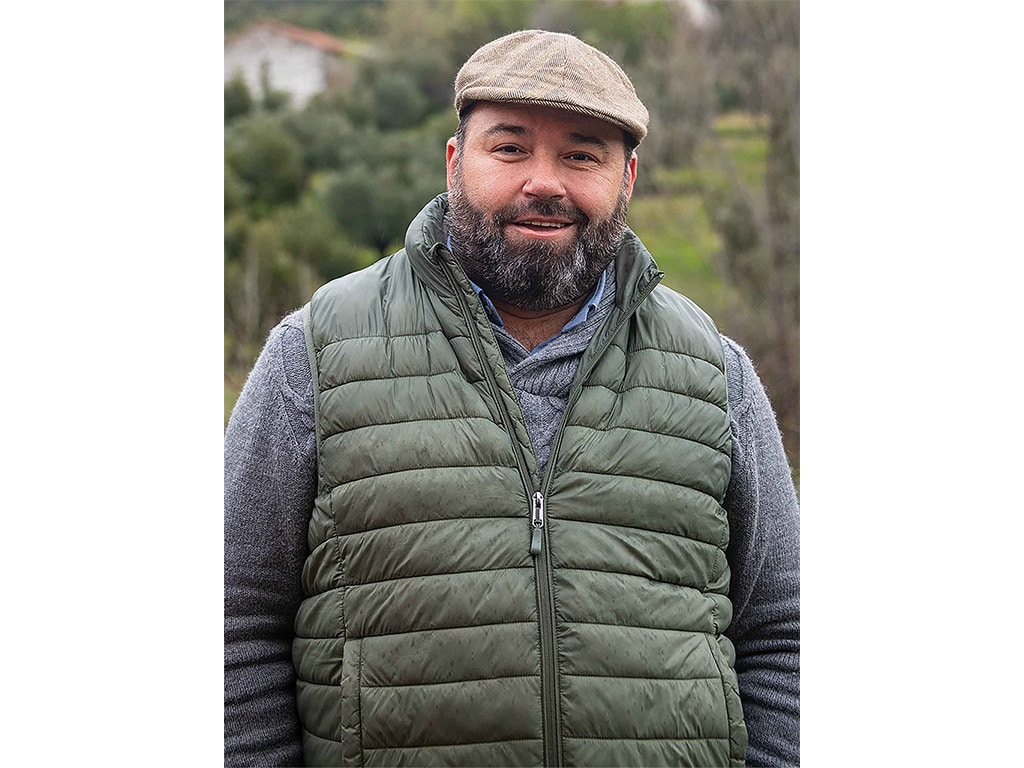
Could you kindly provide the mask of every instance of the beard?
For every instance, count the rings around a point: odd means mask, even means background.
[[[461,172],[457,168],[448,197],[449,208],[445,218],[445,231],[450,236],[452,252],[472,282],[484,290],[488,297],[525,310],[548,311],[566,306],[582,298],[594,288],[600,275],[615,257],[625,229],[628,204],[626,176],[614,210],[607,219],[593,221],[577,207],[559,200],[521,202],[508,205],[489,215],[477,208],[468,200],[462,183]],[[562,218],[576,224],[576,234],[569,243],[540,242],[511,243],[505,236],[504,225],[527,218],[531,215]]]

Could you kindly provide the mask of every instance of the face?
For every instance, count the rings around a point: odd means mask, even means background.
[[[479,102],[467,119],[461,149],[452,138],[447,145],[449,208],[446,225],[454,253],[471,279],[493,299],[525,310],[548,310],[568,306],[591,292],[601,272],[614,257],[624,231],[626,210],[636,176],[636,156],[626,152],[621,129],[601,120],[554,108]]]

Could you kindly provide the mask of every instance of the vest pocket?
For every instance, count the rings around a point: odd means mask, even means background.
[[[345,641],[341,683],[343,735],[344,766],[363,766],[361,707],[360,696],[362,677],[362,638]]]
[[[719,636],[705,635],[713,659],[719,671],[729,727],[729,766],[745,766],[745,756],[748,740],[738,688],[738,682],[735,671],[729,664],[721,647]]]

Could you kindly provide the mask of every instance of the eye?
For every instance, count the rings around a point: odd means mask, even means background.
[[[521,152],[520,148],[514,145],[503,145],[496,148],[495,151],[499,153],[512,154],[516,154]]]
[[[586,163],[597,162],[597,159],[591,154],[584,152],[572,152],[567,157],[570,161],[582,163]]]

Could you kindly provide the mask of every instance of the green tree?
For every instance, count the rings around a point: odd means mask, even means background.
[[[224,100],[225,122],[229,122],[235,119],[249,114],[253,107],[253,100],[244,79],[237,74],[225,85],[224,94]]]
[[[387,256],[389,246],[403,237],[410,218],[407,214],[410,207],[407,203],[409,198],[396,168],[392,166],[373,168],[362,162],[337,173],[326,192],[325,200],[328,208],[340,226],[358,241],[376,249],[380,257]]]
[[[349,118],[343,112],[343,105],[317,99],[300,112],[291,113],[285,117],[283,125],[296,140],[301,148],[305,167],[311,172],[340,169],[351,156],[354,146],[361,143],[362,132],[356,129]]]
[[[249,190],[250,213],[257,219],[266,216],[274,206],[293,202],[299,197],[305,178],[302,150],[295,138],[285,131],[277,119],[266,116],[256,116],[238,121],[227,128],[225,136],[225,160],[229,168]]]
[[[290,254],[297,262],[309,265],[315,272],[319,280],[324,282],[348,273],[359,267],[359,263],[355,256],[355,246],[339,229],[335,220],[327,210],[322,195],[312,191],[307,191],[296,206],[280,209],[274,220],[279,232],[281,248]]]
[[[429,107],[427,99],[418,88],[412,77],[401,71],[394,71],[381,74],[372,88],[372,99],[374,118],[377,128],[384,131],[406,128],[416,125],[422,120]]]
[[[325,182],[325,205],[341,229],[355,240],[376,250],[381,257],[387,255],[390,249],[401,244],[409,223],[427,202],[445,189],[444,142],[454,131],[456,122],[453,114],[437,115],[414,129],[365,134],[366,145],[346,160],[342,169]]]
[[[706,188],[706,200],[725,247],[719,257],[724,280],[736,288],[743,299],[729,312],[741,339],[754,357],[773,402],[792,462],[798,467],[800,355],[799,344],[799,4],[788,0],[757,2],[724,2],[715,5],[721,17],[709,59],[719,81],[736,90],[734,98],[761,115],[767,131],[767,150],[759,179],[753,182],[738,167],[729,145],[739,139],[712,132],[709,159],[720,167],[724,188]]]

